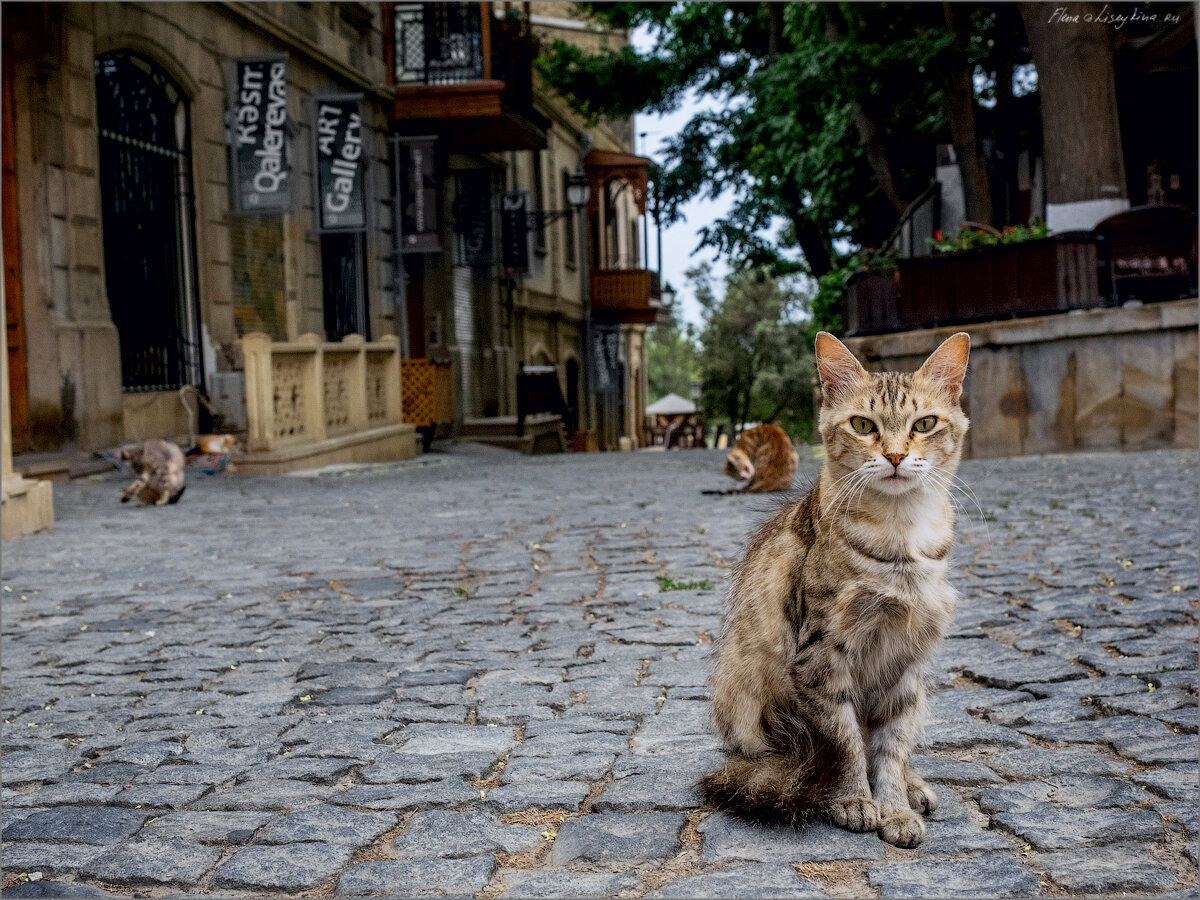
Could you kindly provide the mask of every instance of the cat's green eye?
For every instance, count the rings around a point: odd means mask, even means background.
[[[936,416],[926,416],[914,422],[913,430],[918,433],[925,433],[930,431],[936,424],[938,420]]]
[[[854,416],[849,420],[852,427],[858,434],[866,435],[876,431],[876,426],[872,421],[862,416]]]

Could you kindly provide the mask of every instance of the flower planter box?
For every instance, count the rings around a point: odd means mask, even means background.
[[[899,330],[898,320],[899,274],[895,269],[884,271],[861,271],[853,273],[846,281],[846,334],[850,336],[883,333]]]
[[[894,331],[1067,311],[1109,305],[1110,301],[1099,294],[1096,239],[1092,232],[1068,232],[1041,239],[905,260],[899,262],[899,297]]]

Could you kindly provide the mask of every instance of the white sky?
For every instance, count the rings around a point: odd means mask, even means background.
[[[726,192],[715,199],[695,198],[681,208],[681,220],[669,227],[664,227],[662,232],[663,264],[657,258],[657,227],[652,217],[646,216],[649,231],[649,267],[661,271],[663,284],[670,283],[677,293],[676,303],[677,319],[700,325],[700,307],[684,276],[686,270],[704,260],[713,262],[713,277],[719,281],[729,271],[724,261],[717,259],[714,249],[707,248],[693,255],[700,241],[699,232],[703,226],[727,214],[732,204],[732,197]],[[661,144],[668,138],[677,133],[698,111],[715,108],[716,104],[708,98],[698,98],[690,91],[678,109],[668,115],[637,114],[634,121],[636,154],[662,161]],[[641,28],[631,34],[631,43],[639,52],[646,52],[653,44],[648,28]]]

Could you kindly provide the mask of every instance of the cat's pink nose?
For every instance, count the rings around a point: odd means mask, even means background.
[[[884,453],[883,455],[894,467],[898,467],[900,464],[906,457],[906,453]]]

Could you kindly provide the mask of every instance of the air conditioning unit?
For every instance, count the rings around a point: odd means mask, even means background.
[[[222,418],[221,430],[226,431],[246,431],[248,427],[246,405],[245,376],[243,372],[214,372],[208,374],[207,378],[210,390],[210,403],[220,414]]]

